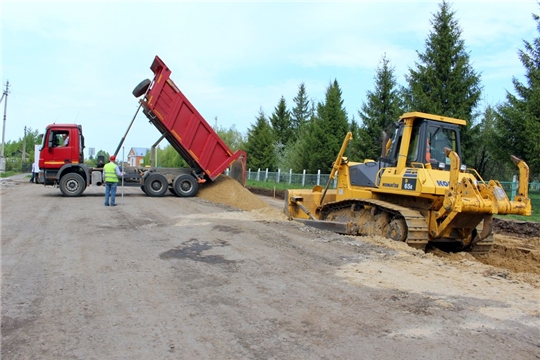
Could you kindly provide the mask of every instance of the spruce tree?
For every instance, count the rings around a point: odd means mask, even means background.
[[[310,120],[311,115],[310,106],[310,101],[308,100],[305,85],[303,82],[299,86],[297,95],[293,98],[294,106],[291,112],[291,124],[294,134],[294,139],[298,139],[301,132],[305,127]]]
[[[290,113],[291,127],[293,132],[291,140],[285,147],[281,149],[278,163],[278,167],[286,170],[291,169],[295,172],[302,172],[308,165],[307,151],[308,135],[310,132],[310,125],[313,118],[315,100],[308,100],[307,93],[304,82],[299,85],[297,95],[293,98],[294,106]]]
[[[360,156],[360,160],[366,159],[372,159],[376,160],[381,155],[383,135],[383,132],[391,136],[394,128],[394,124],[403,113],[402,107],[402,102],[394,73],[395,69],[388,64],[390,63],[385,54],[381,60],[381,65],[377,68],[375,78],[375,90],[367,92],[367,102],[362,104],[361,110],[358,113],[362,122],[357,132],[353,132],[354,136],[351,144],[357,151],[357,155]]]
[[[274,111],[270,117],[270,122],[277,142],[285,146],[292,138],[293,134],[293,130],[291,124],[291,116],[289,111],[287,107],[285,98],[282,96],[274,109]]]
[[[246,146],[247,160],[247,167],[253,170],[268,168],[271,172],[276,170],[277,160],[274,148],[275,138],[271,127],[261,107],[255,122],[248,131]]]
[[[470,64],[470,58],[465,48],[464,42],[461,38],[462,31],[454,17],[455,12],[451,11],[449,4],[444,0],[440,5],[440,11],[436,14],[431,22],[433,29],[426,41],[426,49],[424,53],[417,52],[419,59],[415,69],[411,69],[405,77],[409,87],[403,91],[407,111],[417,111],[463,119],[467,120],[467,127],[461,130],[464,162],[468,161],[474,157],[474,143],[476,139],[467,131],[471,128],[475,109],[479,103],[481,92],[480,77],[474,70]]]
[[[307,167],[307,171],[311,173],[315,173],[320,169],[322,173],[329,173],[333,162],[339,151],[344,138],[349,128],[346,110],[343,105],[342,92],[336,79],[327,89],[324,103],[319,103],[317,107],[317,116],[310,126],[310,130],[306,147]]]
[[[359,139],[360,127],[353,115],[351,121],[350,130],[353,135],[353,137],[349,144],[347,149],[346,154],[349,159],[353,161],[362,161],[365,159],[363,150],[362,149],[362,144]]]
[[[493,150],[498,159],[509,162],[510,155],[514,155],[526,161],[530,170],[530,178],[538,180],[540,176],[540,36],[530,42],[524,40],[524,49],[517,52],[525,70],[526,83],[521,83],[517,78],[513,77],[513,83],[516,95],[507,91],[506,102],[498,107],[496,119],[497,137],[496,135],[497,145]],[[533,14],[533,18],[537,23],[537,29],[540,35],[540,16]]]

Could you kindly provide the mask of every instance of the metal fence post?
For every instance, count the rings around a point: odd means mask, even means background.
[[[511,196],[510,200],[512,200],[514,199],[516,195],[516,191],[518,186],[517,179],[517,175],[514,175],[513,177],[511,189]]]
[[[302,178],[302,184],[303,188],[305,185],[306,171],[304,168]]]

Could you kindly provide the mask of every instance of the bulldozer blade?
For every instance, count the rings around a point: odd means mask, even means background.
[[[357,227],[351,222],[347,223],[341,222],[325,221],[305,219],[293,219],[303,223],[306,225],[320,229],[335,232],[340,234],[353,235],[357,235],[358,231]]]

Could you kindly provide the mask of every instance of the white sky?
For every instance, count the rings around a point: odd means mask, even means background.
[[[433,17],[439,10],[439,1],[261,2],[252,1],[240,2],[13,2],[3,0],[1,4],[1,77],[3,89],[8,79],[10,83],[4,141],[22,139],[25,127],[42,131],[49,123],[77,123],[83,126],[87,147],[114,153],[139,104],[130,92],[141,80],[154,76],[149,68],[155,56],[159,55],[172,71],[171,77],[193,104],[211,125],[227,128],[234,126],[245,135],[253,123],[261,107],[270,116],[282,95],[291,109],[300,83],[304,81],[309,98],[321,101],[330,82],[337,78],[348,114],[358,119],[358,110],[366,99],[366,92],[374,90],[374,76],[384,53],[388,57],[400,84],[405,84],[404,76],[418,59],[415,51],[424,52]],[[539,36],[531,13],[540,14],[540,7],[535,0],[522,1],[449,1],[456,14],[473,68],[482,75],[484,105],[503,102],[507,90],[513,92],[512,75],[522,80],[524,71],[517,54],[524,40],[530,41]],[[161,135],[141,113],[137,118],[124,144],[125,155],[133,147],[150,147]]]

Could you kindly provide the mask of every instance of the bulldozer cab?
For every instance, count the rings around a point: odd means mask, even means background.
[[[461,147],[459,133],[459,125],[465,125],[465,121],[461,120],[442,117],[436,117],[430,114],[414,113],[408,113],[403,116],[397,124],[395,131],[392,137],[392,141],[385,157],[381,159],[386,166],[392,167],[401,165],[407,167],[423,167],[429,164],[434,169],[449,170],[450,166],[450,160],[446,157],[444,149],[449,148],[461,156]]]

